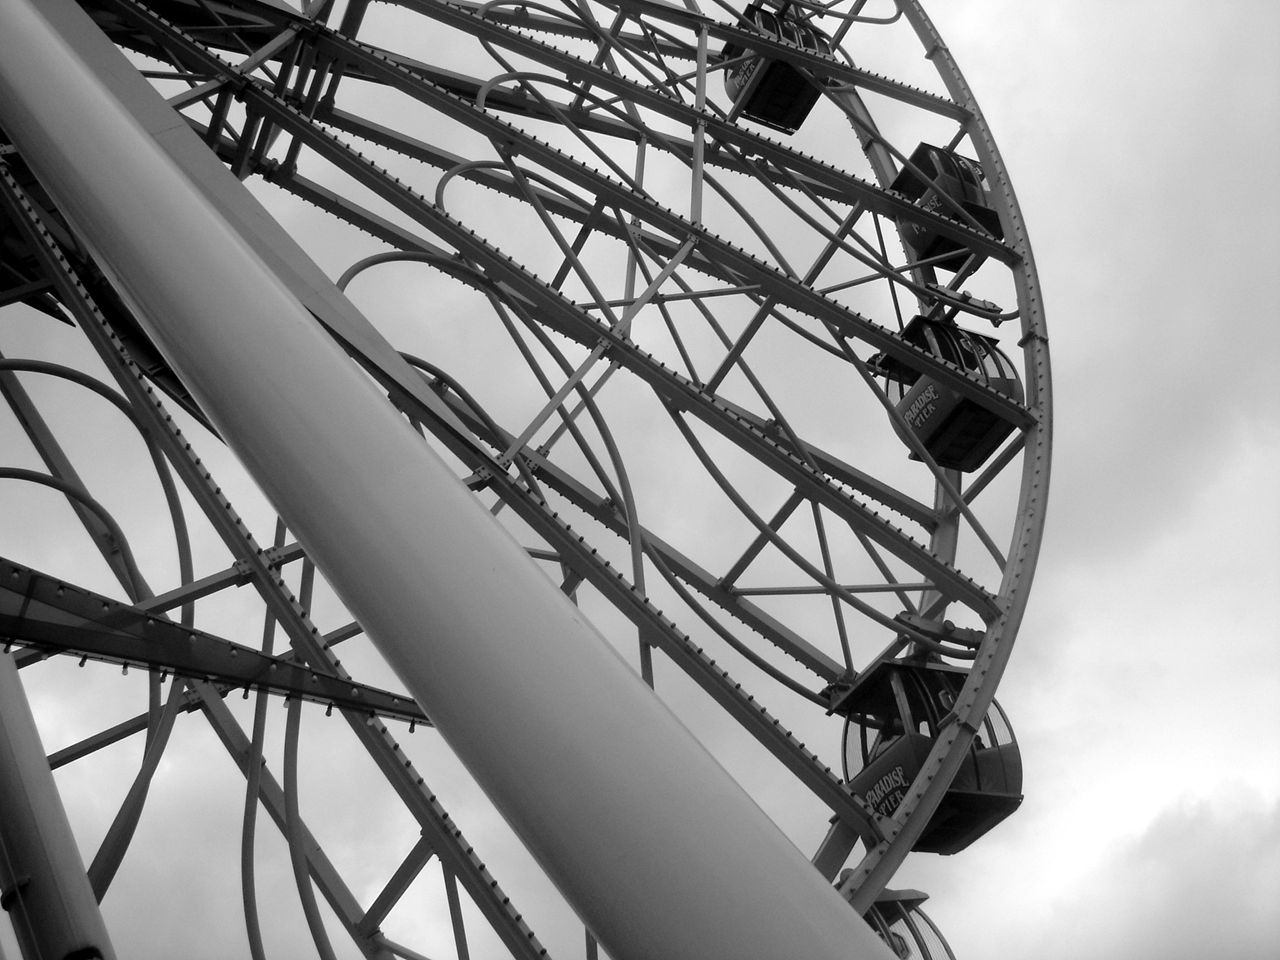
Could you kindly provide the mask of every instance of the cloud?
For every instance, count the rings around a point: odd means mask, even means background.
[[[1274,956],[1280,933],[1280,804],[1228,798],[1221,805],[1209,801],[1183,802],[1165,810],[1142,835],[1112,851],[1103,851],[1096,869],[1085,876],[1074,891],[1054,904],[1054,920],[1023,954],[1048,960],[1087,957],[1097,960],[1198,960],[1205,957],[1260,960]]]

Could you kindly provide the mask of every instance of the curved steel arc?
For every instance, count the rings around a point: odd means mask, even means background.
[[[268,696],[260,688],[255,699],[246,776],[246,787],[241,824],[241,854],[240,861],[241,897],[251,960],[266,960],[257,897],[256,844],[257,817],[264,759],[263,753],[266,731]],[[261,649],[264,655],[272,655],[275,630],[275,622],[269,612],[265,615]],[[275,545],[277,549],[283,542],[284,524],[278,520]]]
[[[308,867],[303,839],[298,786],[298,756],[301,727],[301,700],[289,699],[286,706],[287,714],[284,736],[284,774],[285,828],[296,887],[313,943],[321,960],[337,960],[317,903]],[[315,567],[308,559],[304,560],[298,599],[303,608],[311,608]]]
[[[550,309],[540,314],[549,323],[554,315],[572,322],[572,326],[554,325],[563,332],[587,343],[606,339],[617,351],[617,357],[658,391],[720,431],[749,437],[754,432],[727,413],[723,403],[665,366],[618,333],[602,326],[497,250],[440,211],[426,205],[420,196],[401,184],[384,183],[380,191],[410,211],[420,211],[429,217],[431,227],[446,226],[448,238],[470,259],[482,261],[505,280],[514,281],[540,305]],[[945,591],[982,613],[991,613],[989,597],[968,578],[940,562],[899,530],[820,479],[811,492],[836,512],[846,516],[871,537],[917,569],[936,578]],[[797,483],[812,483],[811,469],[776,441],[765,436],[763,444],[747,447],[753,454],[767,459],[775,468],[796,473]],[[354,171],[371,167],[338,142],[318,140],[312,146],[324,147],[329,159]],[[935,360],[970,385],[977,386],[951,366]]]
[[[841,81],[876,93],[910,106],[926,110],[947,118],[963,121],[969,116],[963,105],[888,77],[829,59],[731,22],[716,20],[693,8],[649,0],[613,0],[602,5],[642,15],[646,26],[655,21],[677,25],[695,33],[705,29],[709,37],[723,44],[733,43],[742,48],[755,48],[800,67],[819,70]],[[532,32],[559,33],[592,40],[595,34],[567,23],[495,8],[492,4],[470,3],[463,0],[449,0],[449,6],[478,12],[487,7],[487,18],[501,24],[525,28]],[[659,47],[660,55],[676,59],[695,60],[695,48],[673,41],[668,34],[666,45]],[[425,0],[387,0],[398,6],[416,10],[425,4]],[[621,34],[622,42],[641,44],[646,38],[631,34]]]
[[[982,247],[982,236],[964,229],[948,218],[930,214],[919,207],[869,184],[864,184],[817,161],[752,133],[731,126],[725,128],[737,138],[747,138],[739,145],[766,156],[772,151],[781,151],[780,157],[793,161],[779,164],[781,169],[795,168],[817,182],[831,181],[834,196],[846,197],[856,193],[864,187],[881,200],[867,203],[874,209],[889,202],[894,216],[919,219],[933,229],[946,234],[958,229],[966,241]],[[359,66],[372,78],[397,85],[403,82],[402,74],[412,74],[414,68],[403,61],[322,27],[316,27],[315,43],[336,61]],[[203,48],[178,28],[133,0],[112,0],[116,6],[141,22],[186,43],[186,53],[194,58],[193,63],[213,72],[230,72],[243,86],[244,78],[237,70]],[[573,73],[592,72],[593,79],[624,84],[624,94],[635,97],[648,96],[648,90],[553,48],[515,34],[516,39],[527,39],[545,54],[545,61]],[[474,128],[503,141],[526,135],[479,110],[473,124]],[[432,90],[453,101],[459,100],[456,95],[435,85],[429,76],[418,77],[421,96],[428,96]],[[693,113],[691,109],[662,96],[661,102],[685,112],[676,119],[692,122],[707,119],[704,115]],[[917,360],[927,368],[933,357],[921,353]],[[482,19],[464,13],[472,23],[484,23]],[[474,99],[463,99],[466,106],[475,111]],[[541,142],[529,137],[528,144],[541,147]],[[876,343],[893,352],[896,346]],[[578,174],[588,173],[585,168],[577,167]],[[435,106],[448,107],[437,98]],[[340,52],[346,52],[347,58],[337,57]],[[962,382],[974,385],[966,377]],[[938,374],[946,379],[947,373]]]
[[[617,351],[617,356],[650,385],[719,430],[749,435],[752,431],[724,415],[723,404],[653,358],[618,333],[603,326],[510,259],[404,185],[392,182],[379,182],[377,191],[400,203],[405,210],[426,216],[428,225],[447,237],[467,258],[482,262],[505,281],[513,283],[546,311],[539,312],[546,322],[561,318],[570,325],[553,324],[563,332],[588,344],[606,339]],[[836,512],[847,516],[868,535],[920,571],[937,578],[945,591],[985,615],[992,612],[988,595],[961,573],[941,563],[913,540],[861,505],[843,496],[823,480],[812,492]],[[297,132],[316,134],[311,145],[341,167],[354,171],[374,169],[372,164],[355,155],[346,145],[322,135],[303,121]],[[762,446],[750,448],[757,455],[764,453],[773,466],[788,472],[798,469],[797,482],[811,483],[808,468],[769,437]],[[980,392],[994,396],[994,391],[979,386],[948,363],[932,361]],[[906,343],[885,332],[901,347]],[[281,117],[287,116],[287,108],[280,104]],[[922,351],[908,347],[913,353],[926,356]]]
[[[192,578],[191,544],[186,525],[185,512],[177,491],[172,472],[158,445],[147,430],[141,418],[122,395],[81,371],[58,364],[24,359],[8,359],[0,355],[0,392],[9,395],[11,403],[16,400],[19,405],[28,405],[21,387],[9,377],[9,373],[25,371],[60,378],[86,388],[110,402],[128,418],[145,444],[153,463],[168,506],[177,546],[179,573],[186,583]],[[53,473],[76,486],[83,487],[83,483],[75,477],[75,472],[61,452],[47,449],[50,438],[42,437],[36,444]],[[190,626],[192,613],[189,605],[184,605],[181,622]],[[115,565],[109,554],[106,559],[109,565]],[[27,416],[20,416],[26,426]]]
[[[490,461],[464,458],[480,478],[488,478],[505,502],[584,579],[589,582],[650,637],[695,681],[836,813],[862,833],[878,838],[875,818],[824,765],[684,633],[604,559],[545,502],[516,482]],[[599,521],[614,516],[615,506],[601,502],[589,494],[573,494],[578,485],[529,450],[520,455],[534,472],[554,486]],[[646,547],[660,551],[663,559],[682,571],[684,578],[721,604],[711,578],[652,533],[644,533]],[[804,663],[805,642],[759,611],[741,618],[767,637],[789,637],[779,647]],[[810,668],[835,680],[841,668],[816,650]],[[391,381],[384,381],[401,406],[416,407],[415,392]],[[616,532],[625,536],[626,521],[618,514]],[[736,615],[753,608],[740,600]]]
[[[13,370],[28,369],[57,376],[63,375],[111,400],[137,422],[132,412],[120,397],[92,379],[54,365],[2,360],[0,364],[0,391],[7,395],[53,474],[48,476],[29,471],[0,468],[0,478],[23,479],[53,487],[65,494],[125,590],[137,598],[150,595],[122,529],[105,508],[91,496],[33,408],[24,410],[30,403],[20,385],[11,381]],[[138,823],[151,782],[168,741],[176,713],[177,698],[173,694],[163,708],[155,701],[159,684],[152,684],[153,702],[148,714],[146,747],[141,765],[88,870],[89,883],[100,902],[117,870]],[[143,433],[151,453],[156,458],[162,484],[169,499],[183,568],[190,571],[190,554],[181,513],[167,470],[154,445]],[[11,590],[19,573],[15,567],[6,585]],[[8,630],[21,630],[21,615],[16,625],[9,625]],[[26,589],[24,603],[30,600],[31,590]],[[6,635],[7,640],[17,639],[13,634]]]
[[[900,864],[947,788],[993,693],[1022,613],[1039,543],[1047,484],[1049,430],[1048,357],[1034,270],[1017,206],[990,134],[947,50],[914,0],[900,2],[892,19],[910,21],[951,93],[950,101],[697,13],[652,0],[622,0],[611,24],[539,7],[415,0],[398,4],[474,35],[501,65],[500,46],[563,75],[521,72],[518,91],[456,75],[354,41],[364,3],[352,3],[340,33],[272,11],[252,42],[229,43],[249,58],[233,68],[208,51],[218,40],[185,32],[134,0],[100,0],[143,25],[139,45],[163,43],[164,56],[189,70],[193,91],[177,99],[187,105],[203,99],[213,115],[206,129],[186,118],[241,176],[255,172],[380,238],[483,292],[509,327],[512,313],[541,339],[560,332],[646,383],[661,403],[699,420],[793,486],[796,506],[808,499],[822,559],[799,558],[813,585],[734,587],[734,576],[718,579],[640,524],[622,459],[594,401],[599,387],[572,382],[557,394],[547,368],[525,356],[563,421],[551,441],[572,430],[605,496],[525,442],[538,423],[518,436],[507,432],[440,370],[434,386],[391,365],[365,333],[320,316],[420,429],[424,425],[473,472],[466,483],[510,509],[551,548],[529,551],[563,566],[566,592],[585,580],[651,639],[841,818],[819,854],[823,873],[833,878],[860,834],[868,853],[840,881],[839,888],[859,911],[869,905]],[[737,641],[684,585],[701,594],[828,682],[854,671],[847,648],[843,667],[749,601],[751,594],[814,593],[853,601],[869,591],[896,592],[906,612],[917,612],[905,589],[922,590],[918,616],[880,622],[899,629],[887,657],[909,642],[973,664],[955,712],[893,820],[880,821],[644,595],[644,553],[687,607],[741,655],[805,700],[816,696]],[[917,437],[904,437],[940,487],[931,506],[807,443],[758,381],[755,388],[771,419],[737,406],[698,379],[667,301],[688,298],[731,353],[720,368],[727,371],[754,336],[754,327],[730,341],[682,272],[704,273],[767,319],[855,368],[902,432],[902,415],[870,378],[851,341],[872,345],[1018,424],[1019,431],[967,488],[939,468]],[[879,189],[742,127],[704,97],[707,75],[728,65],[707,56],[708,38],[750,45],[813,76],[836,78],[853,100],[869,89],[961,125],[948,147],[970,139],[988,175],[1006,234],[996,253],[950,217],[931,216],[882,189],[908,157],[887,143]],[[649,143],[677,159],[699,183],[710,165],[758,180],[807,232],[873,272],[815,289],[788,273],[781,249],[767,264],[704,230],[696,197],[687,218],[662,205],[615,169],[616,183],[493,114],[514,112],[574,133],[594,150],[593,134],[635,142],[640,164]],[[1014,404],[831,299],[830,293],[883,279],[895,304],[903,287],[945,313],[1022,321],[1028,401]],[[562,271],[550,283],[515,262],[436,205],[324,132],[319,122],[361,136],[448,171],[439,188],[465,164],[468,177],[536,211],[564,254]],[[500,161],[470,161],[337,109],[332,94],[342,76],[371,80],[403,92],[492,141]],[[933,282],[929,259],[895,268],[884,251],[883,220],[924,224],[992,256],[1011,270],[1020,302],[1013,312],[973,301],[961,289],[982,258],[972,256],[945,286]],[[369,187],[453,248],[438,247],[298,174],[295,164],[304,146]],[[684,361],[688,377],[670,369],[630,339],[609,310],[638,311],[633,286],[638,273]],[[1019,455],[1024,476],[1007,560],[969,505]],[[822,506],[846,523],[887,582],[851,586],[840,581],[831,559]],[[559,496],[631,545],[631,584],[551,510],[545,495]],[[594,233],[626,244],[629,293],[618,300],[595,288],[580,247]],[[310,622],[273,570],[240,560],[300,649]],[[967,649],[938,646],[929,627],[955,601],[979,612],[989,629]],[[514,952],[510,910],[489,910],[468,866],[447,850],[440,856],[455,930],[460,922],[454,875],[461,879]],[[970,528],[996,561],[999,589],[971,581],[955,561],[955,540]],[[842,225],[834,206],[857,194],[865,202],[881,246]],[[584,409],[593,418],[622,488],[615,486],[574,422]],[[637,107],[695,129],[695,138],[649,137]],[[532,37],[538,33],[590,41],[599,49],[585,60]],[[919,573],[924,583],[903,584],[878,554],[876,543]],[[881,518],[858,495],[909,518],[930,544]],[[591,295],[574,304],[559,293],[566,273],[577,268]],[[539,87],[563,85],[565,75],[579,82],[573,103],[554,103]],[[403,797],[414,791],[380,756],[376,745],[365,744]],[[241,132],[226,120],[233,92],[248,108]],[[762,545],[781,525],[748,510]],[[256,548],[241,529],[223,530],[237,555]],[[292,139],[283,161],[269,157],[266,148],[281,134]],[[703,129],[724,131],[724,142],[700,152]],[[864,149],[879,135],[849,114]],[[387,892],[361,920],[368,935],[372,915],[399,896]],[[577,238],[555,226],[552,216],[582,225]],[[368,957],[384,948],[368,937],[356,940]],[[216,490],[204,506],[231,515]],[[666,60],[692,61],[693,72],[679,74]],[[683,256],[658,280],[653,268]],[[801,322],[813,316],[828,343]],[[855,22],[881,22],[850,15],[836,36]],[[421,821],[421,797],[405,802]],[[570,390],[582,401],[568,410]]]
[[[901,196],[843,172],[819,160],[681,102],[650,87],[646,87],[530,37],[509,31],[439,0],[415,0],[406,6],[471,34],[502,45],[572,76],[584,76],[623,99],[634,101],[692,129],[704,123],[709,134],[740,149],[827,186],[837,195],[861,201],[870,209],[887,216],[917,222],[944,235],[954,237],[972,249],[1007,263],[1015,254],[983,232],[973,231],[946,217],[930,213]],[[316,43],[333,58],[353,63],[375,78],[396,85],[395,70],[413,76],[412,69],[375,49],[320,27]],[[462,98],[440,89],[423,76],[418,96],[456,119],[468,120],[456,109]],[[490,129],[499,139],[507,139],[512,131],[508,124],[483,112],[470,100],[465,106],[479,114],[470,120],[475,129]],[[554,164],[556,157],[544,158]],[[126,4],[134,0],[116,0]]]
[[[127,107],[111,98],[83,65],[64,55],[44,17],[21,5],[6,17],[0,84],[6,93],[5,125],[28,157],[36,160],[45,183],[149,319],[151,331],[238,454],[278,503],[342,596],[471,766],[489,793],[613,956],[704,957],[710,949],[763,957],[793,950],[812,958],[885,955],[885,948],[796,853],[789,842],[585,625],[424,447],[408,448],[399,417],[322,336],[309,316],[156,144],[132,131]],[[532,737],[512,729],[520,744],[492,744],[474,699],[452,685],[460,676],[485,677],[499,702],[513,706]],[[628,815],[604,819],[634,838],[624,864],[590,840],[606,823],[577,800],[584,780]],[[350,473],[355,462],[393,481],[380,488],[378,509],[351,517],[346,494],[366,470]],[[71,77],[93,96],[58,108],[71,122],[55,127],[41,123],[54,76]],[[467,599],[468,580],[500,564],[512,609]],[[310,445],[343,421],[359,428],[342,434],[351,458],[317,471]],[[163,194],[166,236],[139,227],[133,196]],[[597,744],[608,730],[611,748],[585,769],[561,743]],[[500,641],[545,624],[522,670],[511,661],[519,649]],[[253,404],[287,406],[289,427],[243,415],[250,397]],[[405,623],[420,623],[433,640],[434,657],[403,643]],[[197,276],[175,253],[189,244],[209,250]],[[111,153],[100,166],[74,163],[90,140]],[[782,916],[770,909],[778,885],[787,890],[795,911]],[[268,358],[288,353],[307,375],[293,378]],[[311,469],[312,484],[303,497],[282,481]],[[426,547],[442,530],[452,531],[449,557]],[[679,843],[689,874],[671,874],[668,854]],[[439,588],[434,602],[416,593],[427,582]],[[751,868],[764,861],[772,865],[767,881]],[[456,551],[464,542],[476,545],[466,561]],[[528,674],[544,676],[545,683],[527,684]],[[656,749],[662,772],[650,768]]]
[[[55,478],[121,584],[134,599],[151,596],[120,527],[101,505],[87,495],[87,489],[13,373],[27,371],[62,378],[84,387],[105,398],[125,414],[141,436],[152,459],[167,502],[176,541],[180,576],[189,581],[192,573],[191,548],[183,508],[167,463],[137,414],[120,394],[81,372],[55,364],[0,358],[0,393],[5,395]],[[146,730],[146,747],[141,765],[88,870],[89,882],[99,902],[115,875],[139,821],[154,773],[165,750],[177,711],[176,689],[162,708],[159,702],[159,680],[153,680]],[[183,623],[190,625],[193,609],[189,603],[182,606]],[[13,200],[6,189],[3,203],[8,207]]]
[[[413,159],[450,171],[464,165],[472,168],[471,180],[508,197],[522,196],[510,178],[484,173],[481,168],[492,165],[488,162],[476,166],[451,153],[331,106],[317,114],[325,123]],[[876,252],[866,246],[867,241],[854,232],[859,248],[840,241],[840,249],[875,270],[867,275],[818,289],[824,295],[885,278],[920,296],[989,319],[989,311],[981,311],[953,289],[933,284],[922,285],[901,275],[903,269],[891,265],[883,250]],[[783,188],[799,187],[807,196],[815,196],[811,184],[788,177],[779,185],[770,178],[771,170],[764,170],[732,151],[720,150],[704,162],[759,177],[776,196],[780,196]],[[591,217],[583,203],[575,203],[572,197],[538,191],[539,200],[562,217],[584,223]],[[698,300],[758,289],[758,285],[735,284],[716,291],[696,291],[688,287],[688,293],[659,295],[654,301],[660,303],[683,298]],[[315,195],[304,188],[296,177],[268,164],[262,171],[267,178],[315,203]],[[696,248],[689,256],[689,265],[701,273],[730,281],[730,276],[713,266]],[[644,245],[658,254],[674,252],[676,245],[652,233],[644,234]],[[597,229],[616,239],[632,241],[626,229],[596,220]],[[689,155],[693,143],[664,135],[663,142],[674,146],[676,155]],[[332,210],[363,229],[373,231],[370,224],[356,222],[351,216],[353,210]],[[608,301],[610,306],[626,306],[627,300]],[[389,235],[383,235],[391,243],[405,242]],[[807,338],[812,335],[797,328],[796,333]],[[789,324],[787,319],[774,313],[774,318]],[[820,348],[831,351],[829,344],[817,343]],[[836,238],[822,227],[822,235]],[[1017,316],[1015,312],[1001,315],[1006,318]]]
[[[831,770],[817,758],[685,634],[603,558],[547,504],[514,482],[503,471],[473,464],[477,476],[486,476],[496,486],[505,502],[556,551],[559,557],[614,604],[621,612],[646,632],[686,673],[837,814],[863,832],[878,837],[875,818],[845,786],[832,776]],[[644,534],[646,547],[659,552],[665,562],[673,564],[687,581],[701,585],[699,589],[720,603],[708,575],[697,576],[697,567],[651,533]],[[769,619],[766,614],[740,616],[751,605],[744,603],[733,611],[767,638],[789,636],[796,646],[779,642],[779,647],[804,663],[804,641]],[[840,673],[839,666],[814,650],[810,667],[834,680]],[[559,474],[544,461],[530,460],[530,468],[547,482]],[[598,519],[613,515],[613,506],[603,507],[589,512]],[[626,523],[619,515],[617,532],[623,536]],[[578,506],[590,507],[591,498],[576,500]],[[411,394],[400,398],[402,403],[413,403]],[[574,484],[556,486],[559,491],[568,491]]]
[[[85,507],[105,525],[121,558],[127,581],[124,586],[131,591],[140,591],[143,580],[127,540],[111,513],[79,484],[52,475],[22,468],[0,467],[0,480],[6,479],[29,482],[54,489]]]
[[[464,162],[461,158],[334,108],[324,113],[324,117],[341,129],[389,147],[408,156],[448,169]],[[969,377],[957,378],[957,372],[946,363],[923,353],[900,341],[896,341],[896,346],[887,350],[897,356],[903,348],[912,356],[905,362],[930,373],[944,382],[953,383],[960,379],[965,385],[958,388],[967,394],[980,389]],[[743,291],[740,273],[725,273],[695,249],[688,258],[690,266],[734,285],[731,289]],[[312,202],[320,202],[319,192],[315,186],[291,174],[267,172],[269,178]],[[585,208],[579,213],[580,206],[550,194],[541,194],[541,200],[561,216],[581,220],[585,217]],[[1009,406],[1006,398],[988,395],[978,400],[994,409],[1001,406],[1002,415],[1016,422],[1025,418],[1020,407]],[[477,176],[477,181],[494,190],[514,196],[521,195],[510,180]],[[379,231],[372,221],[359,222],[353,219],[353,223],[394,243],[418,243],[389,232]],[[859,336],[839,319],[823,318],[844,335]],[[333,212],[350,219],[354,211],[330,205]],[[659,246],[668,243],[662,237],[647,236],[646,243]],[[949,303],[947,291],[930,288],[930,293]],[[621,238],[625,237],[625,231],[614,231],[602,224],[606,232]],[[876,274],[865,279],[879,279],[882,275]],[[707,249],[715,253],[714,244]],[[885,262],[884,268],[893,272]]]
[[[699,566],[651,530],[643,529],[639,532],[647,552],[679,573],[681,579],[826,682],[836,680],[842,671],[840,665],[796,633],[725,585],[725,577],[717,578]],[[618,536],[625,537],[629,529],[624,514],[618,510],[616,498],[599,496],[535,450],[524,450],[518,458],[551,489],[573,506]],[[537,505],[538,501],[513,486],[510,495]],[[512,435],[501,431],[493,442],[506,445]],[[484,466],[472,465],[476,469],[487,469],[490,474],[498,473],[493,465]],[[473,422],[478,432],[492,427]],[[456,407],[460,416],[470,418],[467,412]],[[540,525],[538,529],[546,536],[549,530]]]
[[[425,82],[409,82],[409,77],[376,50],[327,32],[320,40],[355,57],[372,72],[381,72],[390,80],[400,79],[401,90],[497,140],[519,142],[521,154],[538,158],[543,165],[673,237],[697,237],[698,246],[715,260],[691,260],[691,264],[717,263],[716,277],[737,284],[748,278],[792,309],[834,325],[842,332],[897,357],[911,367],[932,376],[1016,424],[1024,425],[1032,420],[1025,409],[1002,394],[982,385],[953,365],[911,345],[881,326],[797,283],[760,260],[643,195],[628,190],[530,135]],[[404,187],[387,192],[427,218],[422,223],[505,281],[514,284],[557,317],[570,322],[564,331],[572,337],[574,328],[585,320],[588,328],[598,325],[556,296],[546,297],[537,278],[525,276],[521,267]],[[250,83],[243,94],[298,135],[312,135],[311,146],[341,167],[349,148],[335,140],[325,143],[325,136],[285,103],[272,101],[261,88]],[[851,182],[842,174],[843,186]]]
[[[305,611],[300,608],[276,567],[279,558],[260,549],[233,508],[131,359],[12,177],[0,166],[5,195],[14,199],[17,213],[62,300],[107,364],[190,491],[241,566],[244,579],[253,584],[294,645],[314,663],[341,670]],[[461,880],[471,898],[514,957],[535,960],[545,955],[545,949],[414,768],[404,762],[401,748],[383,723],[368,724],[366,716],[343,712],[344,718],[453,874]],[[248,741],[221,699],[223,691],[199,680],[194,685],[200,697],[200,706],[225,744],[243,768],[248,755]],[[325,896],[343,919],[353,927],[360,914],[354,900],[317,846],[309,841],[313,873],[325,883]],[[264,773],[260,792],[278,823],[283,824],[283,799],[279,786]],[[367,956],[386,956],[364,936],[356,939]]]

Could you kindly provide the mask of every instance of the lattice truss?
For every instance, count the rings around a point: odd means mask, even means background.
[[[815,50],[763,34],[727,3],[489,2],[315,3],[81,0],[101,28],[361,310],[317,315],[419,432],[861,911],[875,902],[929,817],[990,701],[1020,618],[1039,540],[1048,458],[1048,364],[1035,276],[1014,196],[982,118],[934,28],[913,2],[792,5],[832,46]],[[564,935],[568,912],[513,845],[462,770],[239,467],[13,149],[5,148],[0,388],[9,406],[0,473],[8,532],[39,515],[39,537],[0,537],[0,625],[35,699],[66,735],[50,758],[55,769],[105,771],[90,878],[100,898],[148,835],[144,799],[164,810],[165,762],[177,765],[199,714],[243,775],[239,864],[248,937],[257,951],[283,920],[258,916],[272,855],[293,867],[305,921],[325,956],[492,956],[581,955],[583,934]],[[972,669],[950,725],[894,815],[876,814],[847,788],[835,697],[869,664],[912,647]],[[945,469],[904,421],[885,358],[918,372],[1011,425],[1009,437],[977,471]],[[920,142],[940,145],[981,162],[1002,237],[957,208],[930,208],[892,187]],[[724,74],[753,56],[789,64],[821,92],[805,123],[791,136],[746,118],[724,90]],[[1017,399],[900,334],[916,313],[981,330],[1016,358],[1026,394]],[[947,239],[953,252],[923,257],[902,242],[903,225]],[[513,877],[499,884],[459,825],[481,832]],[[286,843],[253,828],[265,813]]]

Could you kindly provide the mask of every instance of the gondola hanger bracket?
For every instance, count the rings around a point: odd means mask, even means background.
[[[980,644],[984,634],[979,630],[957,627],[951,621],[926,618],[916,614],[904,612],[895,617],[897,621],[919,633],[939,642],[956,644],[976,649]]]

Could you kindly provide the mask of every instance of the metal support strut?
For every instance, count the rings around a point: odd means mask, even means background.
[[[73,960],[114,960],[115,955],[69,824],[12,656],[0,653],[0,904],[9,913],[23,957]]]

